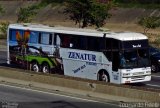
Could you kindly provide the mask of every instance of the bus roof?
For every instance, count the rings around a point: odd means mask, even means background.
[[[130,32],[112,32],[100,31],[92,29],[86,29],[78,28],[62,27],[51,27],[46,25],[40,24],[36,24],[26,23],[22,24],[16,23],[18,24],[11,24],[10,23],[9,28],[16,29],[28,30],[39,31],[48,32],[59,33],[70,34],[90,36],[99,37],[104,37],[104,35],[109,38],[111,38],[123,41],[134,40],[139,40],[148,39],[147,36],[144,35],[140,33]]]

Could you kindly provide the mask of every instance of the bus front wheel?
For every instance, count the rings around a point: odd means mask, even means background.
[[[31,65],[31,70],[35,72],[39,72],[39,67],[37,62],[32,62]]]
[[[109,74],[105,71],[103,70],[104,71],[100,71],[98,74],[98,79],[99,81],[110,82]]]
[[[151,71],[154,72],[158,72],[159,69],[157,65],[153,64],[151,66]]]
[[[50,68],[48,64],[46,63],[44,63],[42,67],[42,72],[45,73],[49,73],[50,72]]]

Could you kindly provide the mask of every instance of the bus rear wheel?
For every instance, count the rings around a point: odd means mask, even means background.
[[[45,62],[42,66],[42,72],[45,73],[49,73],[50,72],[50,68],[48,64],[46,63]]]
[[[35,72],[39,72],[39,67],[37,62],[32,62],[31,65],[31,70]]]
[[[100,71],[98,74],[98,80],[101,81],[106,82],[110,82],[110,79],[108,74],[106,74],[108,73],[104,71]]]

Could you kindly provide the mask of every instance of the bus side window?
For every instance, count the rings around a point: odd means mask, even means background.
[[[92,36],[89,40],[88,38],[88,50],[94,50],[95,46],[93,46],[97,43],[94,43],[94,40]]]
[[[80,49],[79,45],[80,47],[79,42],[81,40],[77,40],[80,39],[76,36],[72,36],[72,39],[70,36],[71,40],[70,38],[70,43],[69,47],[71,48]]]
[[[79,41],[80,39],[80,49],[85,50],[87,49],[87,45],[88,41],[87,43],[87,37],[82,37],[84,36],[80,37]]]
[[[50,34],[48,33],[41,33],[41,34],[40,38],[41,36],[40,43],[42,44],[49,45],[50,43]]]
[[[55,33],[54,39],[54,43],[53,44],[58,47],[60,47],[61,43],[61,40],[59,35],[58,34],[56,35]]]
[[[99,42],[98,46],[100,51],[104,51],[106,46],[105,41],[105,39],[104,38],[100,38],[99,41]]]
[[[38,43],[38,32],[32,31],[29,38],[29,43]]]
[[[107,45],[104,46],[107,50],[112,48],[112,39],[110,38],[106,39],[105,40],[105,44]]]
[[[66,48],[69,48],[70,44],[70,40],[71,42],[70,37],[66,36],[64,36],[63,39],[62,46]]]
[[[120,45],[118,40],[112,39],[112,49],[119,49],[119,47]]]
[[[9,36],[9,39],[12,41],[16,41],[16,30],[12,30],[14,29],[10,30],[9,34],[10,32]]]
[[[10,32],[10,36],[9,37],[11,41],[16,41],[20,41],[20,39],[22,39],[23,33],[23,31],[21,30],[16,29],[12,29]],[[18,35],[16,38],[16,33],[19,33],[19,35],[21,38],[18,38]],[[17,40],[17,39],[18,39],[18,40]]]
[[[89,40],[88,44],[89,50],[98,51],[99,51],[100,46],[99,48],[100,45],[98,45],[102,42],[99,42],[99,38],[91,37],[91,38],[87,40]]]

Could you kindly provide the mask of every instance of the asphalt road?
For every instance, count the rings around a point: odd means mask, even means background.
[[[158,73],[152,73],[152,76],[151,81],[147,82],[145,82],[146,86],[151,86],[149,87],[160,89],[160,72],[156,72]]]
[[[64,95],[59,94],[51,93],[35,90],[24,88],[17,87],[1,84],[0,85],[0,108],[2,107],[3,108],[118,108],[120,107],[120,103],[114,102],[105,102],[105,103],[92,100],[86,99],[81,97],[81,98]]]
[[[5,51],[0,51],[0,63],[6,63],[7,57],[7,52]]]

